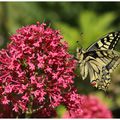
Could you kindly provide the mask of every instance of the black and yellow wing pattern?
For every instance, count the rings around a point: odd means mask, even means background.
[[[100,39],[100,40],[89,47],[88,46],[87,51],[92,51],[96,49],[105,50],[109,49],[113,50],[117,44],[120,38],[120,31],[118,32],[112,32],[108,34],[104,37]]]
[[[79,62],[80,72],[82,76],[83,80],[84,79],[88,76],[88,73],[90,77],[90,81],[94,86],[99,88],[100,89],[106,90],[111,81],[110,77],[110,73],[120,64],[120,53],[116,51],[114,51],[114,49],[120,38],[120,32],[111,32],[104,37],[100,39],[100,40],[89,47],[88,48],[86,51],[80,50],[82,49],[77,50],[77,58]]]

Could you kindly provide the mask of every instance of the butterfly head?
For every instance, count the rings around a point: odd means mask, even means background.
[[[83,59],[85,51],[81,48],[77,48],[77,57],[76,57],[79,62],[79,65],[83,60]]]

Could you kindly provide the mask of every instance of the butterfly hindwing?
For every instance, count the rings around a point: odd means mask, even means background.
[[[120,56],[116,57],[118,56],[114,57],[114,59],[113,59],[106,65],[106,69],[111,73],[114,71],[112,70],[116,70],[114,69],[119,65],[120,61]]]
[[[108,87],[108,85],[109,85],[111,81],[110,77],[110,73],[109,70],[106,69],[106,66],[103,66],[102,69],[102,73],[101,71],[102,75],[101,73],[101,78],[98,82],[98,89],[101,89],[106,91]]]
[[[95,51],[91,51],[84,53],[84,57],[83,61],[85,61],[80,64],[80,71],[83,79],[85,79],[87,76],[89,72],[90,80],[90,82],[93,83],[95,83],[94,86],[99,88],[100,89],[106,90],[108,86],[110,83],[110,72],[113,68],[114,70],[120,62],[120,54],[117,52],[113,50],[97,50]]]
[[[116,56],[115,58],[110,61],[107,65],[102,67],[102,75],[101,84],[99,85],[99,89],[102,89],[106,90],[107,89],[109,84],[110,84],[111,80],[110,78],[110,74],[114,69],[115,71],[115,68],[119,65],[120,61],[120,57],[118,56],[119,57]]]
[[[93,59],[89,59],[88,61],[90,65],[92,70],[93,70],[92,76],[92,78],[90,74],[90,76],[91,84],[92,82],[96,83],[95,86],[96,87],[100,88],[98,89],[103,89],[105,90],[110,83],[110,74],[111,70],[115,69],[119,64],[120,62],[120,54],[117,52],[113,50],[99,50],[92,52],[94,54],[91,54],[89,51],[90,55],[88,55],[88,56],[92,56],[91,55],[94,56],[95,53],[96,55],[97,54],[95,58]],[[91,74],[91,72],[88,73]]]

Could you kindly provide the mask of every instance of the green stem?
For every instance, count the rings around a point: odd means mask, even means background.
[[[33,112],[32,107],[33,103],[32,100],[28,106],[28,111],[26,111],[26,113],[25,117],[27,118],[31,118],[31,116]]]
[[[27,118],[31,118],[31,116],[33,113],[33,107],[32,109],[33,105],[33,96],[30,97],[30,102],[28,106],[28,111],[26,111],[26,113],[25,117]],[[32,89],[31,87],[30,92]]]

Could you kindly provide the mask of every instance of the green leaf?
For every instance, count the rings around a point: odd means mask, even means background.
[[[100,38],[104,36],[106,34],[114,30],[113,26],[112,28],[111,25],[114,20],[115,20],[116,16],[115,14],[111,12],[112,13],[108,13],[101,15],[99,15],[92,11],[84,11],[80,13],[79,17],[79,21],[78,21],[79,23],[80,31],[82,31],[84,35],[84,38],[81,44],[82,44],[84,48],[86,48],[90,45],[95,42]]]
[[[66,110],[65,106],[61,105],[57,107],[56,110],[58,116],[56,117],[61,118],[66,111]]]

